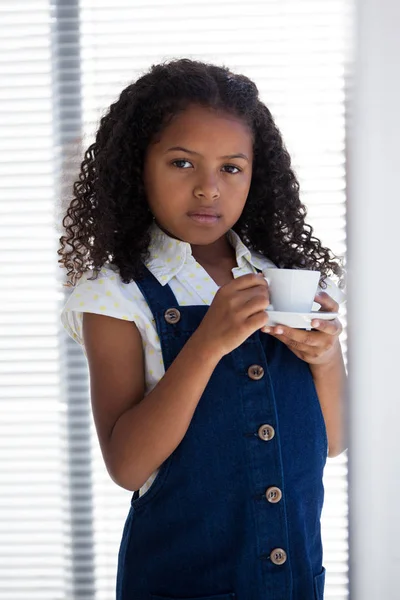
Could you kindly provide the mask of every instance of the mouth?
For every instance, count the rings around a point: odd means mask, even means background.
[[[188,215],[192,220],[198,223],[207,224],[211,224],[215,223],[221,218],[217,215],[208,214],[200,213],[192,213]]]
[[[214,210],[204,209],[199,210],[188,213],[188,216],[194,221],[198,223],[207,224],[212,224],[218,221],[220,217]]]

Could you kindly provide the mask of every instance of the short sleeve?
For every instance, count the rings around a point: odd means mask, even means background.
[[[101,314],[124,320],[134,321],[137,312],[136,307],[137,303],[144,300],[142,295],[135,283],[123,284],[117,272],[109,268],[103,267],[97,279],[92,280],[88,279],[93,275],[93,271],[89,271],[83,275],[71,293],[61,312],[61,322],[66,331],[74,340],[83,346],[82,325],[82,317],[84,312]]]

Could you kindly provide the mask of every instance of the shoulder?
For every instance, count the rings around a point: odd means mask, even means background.
[[[85,311],[88,307],[94,312],[109,314],[114,313],[122,316],[123,309],[127,310],[127,319],[132,310],[132,301],[144,299],[136,283],[132,282],[128,284],[123,283],[117,271],[110,267],[103,267],[95,279],[91,279],[94,275],[93,271],[86,272],[78,282],[71,292],[65,305],[64,310],[72,310],[77,309]]]
[[[128,321],[136,321],[141,319],[139,313],[149,311],[146,302],[136,283],[132,282],[125,284],[121,279],[117,271],[111,267],[103,267],[95,279],[92,279],[94,272],[89,270],[83,275],[71,292],[61,312],[61,321],[68,334],[79,343],[83,345],[82,334],[82,315],[86,312],[104,315]]]

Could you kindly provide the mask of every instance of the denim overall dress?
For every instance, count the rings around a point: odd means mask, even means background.
[[[282,342],[258,330],[236,349],[221,359],[214,371],[196,409],[189,427],[181,443],[162,465],[151,487],[141,496],[135,491],[125,524],[118,556],[117,600],[323,600],[325,571],[322,565],[320,522],[323,499],[322,477],[327,455],[327,438],[324,420],[308,364],[296,357]],[[179,306],[169,285],[162,286],[146,268],[145,276],[137,282],[153,314],[160,339],[165,369],[169,367],[205,316],[208,306]]]

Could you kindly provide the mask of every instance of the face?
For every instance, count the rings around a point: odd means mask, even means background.
[[[149,206],[159,226],[171,236],[189,243],[199,245],[213,243],[221,237],[237,222],[244,208],[251,183],[253,154],[251,131],[245,123],[233,116],[196,105],[192,105],[183,112],[175,116],[159,137],[156,142],[150,145],[147,151],[144,168],[144,182]]]

